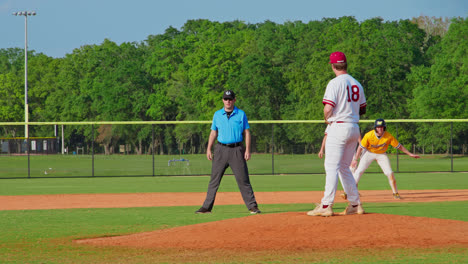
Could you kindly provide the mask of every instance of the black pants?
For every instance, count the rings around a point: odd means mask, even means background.
[[[244,157],[245,149],[243,146],[231,147],[216,144],[214,148],[214,156],[212,162],[212,172],[205,201],[203,207],[211,210],[213,207],[217,191],[226,169],[230,166],[234,174],[243,199],[248,209],[250,209],[257,206],[257,204],[252,187],[250,182],[247,164]]]

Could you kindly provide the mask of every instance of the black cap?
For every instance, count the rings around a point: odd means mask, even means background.
[[[235,94],[232,90],[228,90],[224,92],[223,95],[223,99],[235,99]]]

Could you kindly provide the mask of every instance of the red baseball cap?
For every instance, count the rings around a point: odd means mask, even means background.
[[[330,58],[330,62],[331,64],[338,63],[345,63],[347,62],[345,54],[341,52],[338,51],[336,52],[331,53]]]

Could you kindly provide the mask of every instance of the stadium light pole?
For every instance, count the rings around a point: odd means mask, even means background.
[[[24,16],[25,18],[25,107],[25,136],[26,140],[29,138],[28,123],[29,122],[28,117],[28,66],[28,62],[27,41],[27,20],[28,16],[35,16],[37,12],[33,11],[22,11],[20,12],[14,12],[13,15],[18,16]]]

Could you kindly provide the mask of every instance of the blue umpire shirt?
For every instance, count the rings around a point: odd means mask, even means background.
[[[248,122],[247,117],[244,111],[234,106],[233,112],[231,114],[228,119],[225,109],[223,108],[215,112],[213,118],[211,129],[212,130],[218,131],[218,136],[217,138],[218,142],[225,144],[231,144],[241,142],[243,141],[243,131],[250,128]]]

